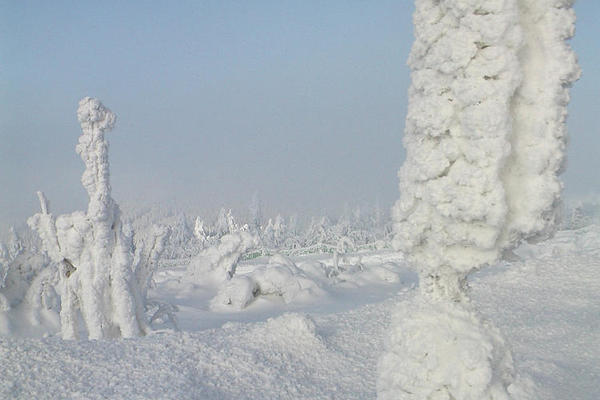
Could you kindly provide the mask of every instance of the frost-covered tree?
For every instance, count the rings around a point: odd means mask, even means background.
[[[287,230],[287,226],[283,217],[279,213],[275,219],[273,223],[273,234],[275,245],[278,248],[282,246],[286,239],[288,234]]]
[[[327,216],[323,216],[318,218],[312,218],[310,223],[304,235],[304,246],[321,246],[324,244],[329,244],[335,241],[335,235],[332,231],[332,224],[330,220]]]
[[[203,247],[204,247],[208,240],[208,234],[206,229],[204,225],[204,221],[198,217],[196,217],[194,227],[194,235],[201,245]]]
[[[563,166],[566,135],[565,121],[569,87],[579,74],[575,56],[565,41],[573,35],[575,17],[569,0],[415,0],[415,41],[409,59],[412,80],[404,141],[408,156],[399,173],[401,197],[393,209],[395,248],[403,251],[419,270],[423,296],[408,308],[401,306],[393,326],[388,352],[380,362],[379,394],[381,398],[407,398],[504,399],[516,393],[510,356],[496,330],[479,319],[469,302],[466,289],[466,277],[471,271],[497,261],[503,253],[524,240],[538,240],[550,236],[556,228],[562,186],[558,178]]]
[[[139,265],[144,261],[136,260],[132,231],[122,227],[119,207],[111,196],[108,155],[108,144],[104,135],[114,127],[115,115],[95,98],[86,97],[80,101],[77,114],[82,130],[76,150],[86,165],[81,181],[89,196],[88,212],[79,211],[56,217],[50,214],[45,196],[38,192],[42,211],[29,219],[28,223],[41,237],[45,251],[60,270],[61,324],[62,334],[65,339],[78,338],[80,314],[90,339],[98,339],[112,337],[132,337],[144,334],[147,330],[144,314],[143,297],[136,275],[135,264]],[[155,237],[153,241],[155,247],[149,251],[148,257],[155,261],[160,248]],[[140,279],[146,279],[148,274],[140,272]]]
[[[252,197],[251,202],[248,208],[249,214],[249,227],[252,232],[256,232],[260,231],[263,222],[262,209],[260,198],[258,192],[254,192]]]

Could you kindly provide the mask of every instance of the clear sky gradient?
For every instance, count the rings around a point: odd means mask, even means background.
[[[20,223],[39,209],[34,192],[44,190],[51,201],[52,211],[62,213],[86,208],[87,198],[79,180],[84,166],[74,150],[80,132],[76,117],[77,100],[85,96],[98,97],[118,115],[117,128],[109,134],[113,196],[119,201],[189,207],[210,212],[222,206],[245,210],[257,191],[267,213],[334,213],[345,205],[390,205],[399,196],[396,173],[405,156],[401,145],[410,73],[405,64],[412,41],[412,0],[350,1],[195,1],[166,2],[118,1],[0,1],[0,224]],[[564,176],[569,194],[600,193],[599,77],[600,1],[579,0],[577,35],[573,42],[585,74],[572,91],[569,122],[571,134],[568,171]]]

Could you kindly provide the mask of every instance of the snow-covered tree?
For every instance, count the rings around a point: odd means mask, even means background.
[[[198,217],[196,217],[194,227],[194,235],[201,245],[203,247],[204,247],[208,240],[208,234],[207,230],[204,225],[204,221]]]
[[[273,223],[273,235],[276,248],[282,247],[287,237],[288,232],[287,231],[287,226],[284,219],[281,214],[278,214],[275,219]]]
[[[260,198],[258,192],[254,192],[252,197],[251,202],[248,208],[250,220],[249,221],[249,227],[251,231],[256,232],[260,231],[263,222],[262,209]]]
[[[116,116],[97,99],[86,97],[80,101],[77,114],[82,130],[76,150],[86,165],[81,181],[89,196],[88,212],[79,211],[56,217],[49,213],[47,199],[38,191],[42,211],[29,219],[28,223],[41,237],[45,251],[60,270],[61,324],[62,334],[65,339],[78,338],[80,314],[90,339],[98,339],[110,337],[132,337],[144,334],[147,330],[140,286],[135,274],[135,254],[132,231],[122,227],[119,208],[111,196],[108,155],[108,144],[104,134],[113,128]],[[149,254],[154,260],[159,249],[155,247]]]
[[[574,54],[565,41],[573,35],[574,17],[571,0],[415,0],[415,41],[409,59],[412,80],[404,141],[408,156],[399,173],[401,196],[393,210],[396,249],[402,250],[420,271],[423,298],[408,311],[404,308],[394,324],[389,352],[381,361],[379,392],[381,398],[407,398],[506,399],[516,390],[510,356],[493,328],[481,322],[469,302],[466,289],[466,276],[473,270],[497,261],[503,253],[524,240],[539,240],[552,234],[556,228],[562,186],[558,178],[563,165],[566,134],[565,124],[568,89],[579,73]],[[459,330],[450,335],[427,316],[439,314],[462,323],[454,325]],[[470,335],[482,338],[476,342],[461,341]],[[469,376],[466,371],[477,371],[477,378]],[[428,336],[421,333],[426,330],[434,332]]]
[[[319,246],[325,244],[331,244],[334,240],[334,234],[332,231],[332,225],[330,219],[326,216],[316,218],[312,218],[309,226],[304,235],[304,246]]]

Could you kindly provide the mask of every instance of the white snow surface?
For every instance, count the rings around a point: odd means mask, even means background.
[[[392,312],[418,303],[419,293],[415,271],[409,269],[401,254],[385,251],[349,255],[338,275],[332,274],[332,256],[301,256],[288,260],[324,291],[308,302],[301,298],[287,302],[279,296],[258,296],[241,311],[210,311],[210,303],[217,289],[200,286],[189,279],[185,266],[163,268],[155,274],[155,286],[148,297],[177,306],[178,332],[169,321],[156,321],[152,334],[133,339],[64,341],[55,333],[42,338],[0,337],[0,398],[21,399],[118,399],[266,399],[372,399],[376,397],[377,363],[386,346]],[[540,244],[522,246],[515,251],[515,261],[500,263],[471,277],[469,283],[472,302],[484,317],[483,323],[495,326],[500,331],[507,349],[512,349],[514,372],[526,382],[531,381],[536,391],[533,398],[548,400],[593,400],[600,391],[600,226],[592,225],[578,230],[560,231],[555,238]],[[236,274],[247,276],[270,266],[292,268],[284,258],[261,258],[239,263]],[[385,280],[392,275],[371,272],[382,268],[392,273],[397,279]]]

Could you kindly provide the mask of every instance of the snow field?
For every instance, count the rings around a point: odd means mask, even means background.
[[[80,399],[120,398],[213,399],[312,398],[375,399],[378,359],[384,350],[392,311],[398,308],[410,312],[409,306],[420,302],[415,275],[389,252],[378,252],[362,258],[366,267],[394,263],[402,282],[351,287],[342,283],[323,287],[329,296],[310,303],[287,303],[272,297],[258,298],[242,311],[211,311],[209,305],[215,291],[202,295],[202,289],[185,280],[186,269],[159,271],[149,297],[172,302],[179,307],[178,318],[182,332],[174,331],[166,321],[163,329],[141,338],[120,340],[64,341],[55,335],[40,339],[0,336],[0,398],[35,399],[67,398]],[[521,246],[515,253],[520,259],[481,271],[469,279],[470,295],[486,321],[503,333],[505,347],[513,350],[515,372],[525,384],[530,378],[536,386],[535,398],[547,400],[595,400],[600,392],[600,238],[599,226],[589,226],[578,230],[560,231],[556,238],[541,244]],[[304,256],[291,259],[297,265],[332,262],[331,257]],[[252,260],[240,264],[238,272],[248,273],[268,264],[268,260]]]

